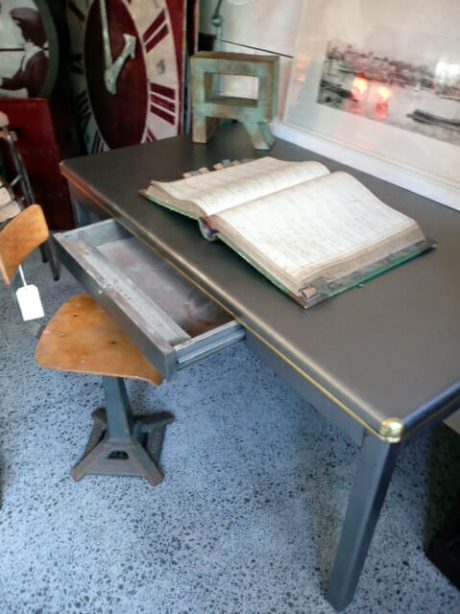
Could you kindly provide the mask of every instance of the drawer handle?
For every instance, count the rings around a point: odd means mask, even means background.
[[[235,322],[232,322],[225,326],[225,330],[216,335],[214,330],[207,339],[205,334],[202,341],[191,340],[176,346],[177,360],[177,368],[182,369],[224,348],[243,340],[246,336],[246,332],[244,328]]]

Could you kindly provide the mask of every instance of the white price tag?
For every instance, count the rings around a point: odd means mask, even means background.
[[[27,321],[45,317],[44,316],[44,312],[41,300],[37,286],[30,284],[19,288],[16,292],[16,296],[22,316],[23,320]]]

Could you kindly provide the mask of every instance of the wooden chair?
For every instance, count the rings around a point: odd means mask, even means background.
[[[35,199],[28,173],[21,154],[20,149],[17,145],[18,136],[15,131],[10,129],[8,114],[0,111],[0,141],[3,141],[11,163],[11,171],[15,173],[15,177],[10,179],[9,186],[21,204],[21,208],[26,207],[35,203]],[[60,272],[59,263],[52,248],[52,244],[49,238],[40,245],[40,249],[43,262],[49,262],[50,267],[54,280],[58,280],[60,276]],[[18,100],[2,101],[2,108],[5,104],[13,110],[25,105],[29,107],[29,113],[25,112],[25,116],[32,114],[34,118],[32,122],[37,126],[37,109],[30,111],[30,103],[35,104],[29,98],[26,102]],[[45,103],[48,101],[38,101],[37,99],[36,104]],[[50,156],[44,156],[47,161]],[[48,197],[50,193],[48,189]],[[41,159],[43,162],[43,155]]]
[[[143,355],[113,323],[101,307],[89,295],[78,295],[62,306],[48,324],[38,343],[35,356],[39,365],[50,369],[102,376],[107,409],[98,409],[93,414],[94,425],[83,458],[71,471],[72,477],[77,480],[88,474],[143,476],[154,486],[163,479],[158,464],[166,427],[174,418],[171,414],[164,412],[148,417],[133,417],[125,385],[124,378],[142,379],[156,386],[162,382],[162,377]],[[28,255],[48,238],[48,230],[42,209],[37,205],[32,205],[23,211],[0,231],[0,269],[5,283],[10,284],[18,267]]]
[[[34,204],[24,210],[5,225],[0,232],[0,271],[6,284],[11,284],[19,266],[27,257],[33,251],[48,240],[49,232],[43,212],[39,205]]]

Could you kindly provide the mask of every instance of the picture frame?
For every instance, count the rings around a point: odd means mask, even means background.
[[[420,0],[416,3],[402,3],[398,0],[386,0],[385,4],[374,0],[306,0],[299,30],[283,119],[274,129],[275,134],[287,139],[460,210],[460,39],[457,26],[460,20],[460,4],[455,0]]]
[[[0,77],[8,80],[15,75],[17,80],[4,89],[0,81],[0,98],[23,98],[34,97],[47,98],[51,96],[55,86],[59,70],[60,54],[58,34],[51,9],[47,0],[2,0],[0,10]],[[24,61],[25,67],[20,70]]]

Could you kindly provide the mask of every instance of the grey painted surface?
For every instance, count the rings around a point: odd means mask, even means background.
[[[352,172],[382,200],[416,219],[428,235],[438,241],[439,246],[435,251],[390,272],[360,288],[352,290],[305,312],[220,242],[208,243],[201,238],[195,222],[155,206],[136,193],[153,178],[164,180],[179,178],[182,172],[230,158],[258,157],[241,127],[229,126],[207,145],[192,144],[187,137],[118,150],[90,158],[80,158],[64,163],[65,174],[139,238],[146,241],[196,283],[221,302],[236,317],[336,398],[373,429],[378,430],[383,420],[390,417],[402,418],[409,430],[428,420],[448,399],[457,398],[460,392],[460,329],[457,324],[460,311],[460,241],[460,216],[457,212],[358,171]],[[279,140],[269,154],[286,159],[325,159]],[[344,168],[337,163],[325,160],[330,169]]]

